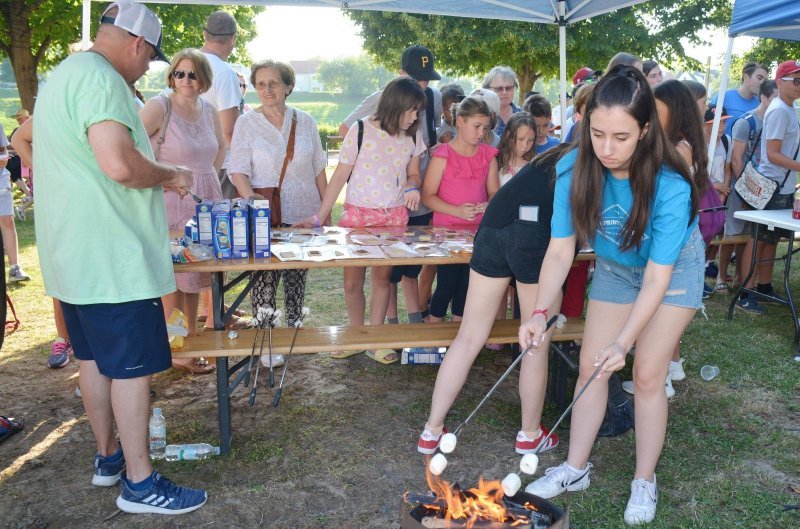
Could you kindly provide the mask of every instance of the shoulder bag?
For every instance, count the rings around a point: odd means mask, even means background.
[[[260,195],[269,201],[270,215],[270,219],[272,227],[277,227],[282,224],[280,190],[286,173],[289,162],[294,158],[295,136],[297,121],[296,113],[292,108],[292,120],[290,132],[287,144],[287,148],[282,167],[277,187],[253,188],[253,190],[256,194]]]
[[[786,174],[780,186],[773,180],[765,176],[759,172],[750,158],[734,187],[735,190],[744,201],[753,208],[757,210],[762,210],[772,198],[778,190],[782,188],[792,170],[787,170]],[[800,151],[800,142],[794,154],[793,160],[797,158],[798,151]]]
[[[156,142],[155,148],[153,149],[154,153],[154,158],[158,160],[161,146],[165,140],[166,131],[171,115],[171,102],[168,96],[162,94],[158,97],[162,98],[165,105],[165,114],[159,131],[159,135]]]

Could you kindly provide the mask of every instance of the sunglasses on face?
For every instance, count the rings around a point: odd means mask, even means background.
[[[248,86],[245,84],[239,84],[239,87],[242,89],[244,89]]]
[[[501,93],[504,92],[513,92],[513,91],[515,87],[512,85],[508,86],[490,86],[489,88],[495,92]]]
[[[174,70],[171,74],[173,78],[180,80],[184,79],[188,75],[189,80],[195,81],[198,79],[194,71],[185,72],[181,70]]]
[[[789,82],[789,81],[793,82],[794,86],[800,86],[800,78],[786,77],[782,77],[781,80]]]

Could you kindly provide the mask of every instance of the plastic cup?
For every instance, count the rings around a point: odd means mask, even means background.
[[[720,367],[713,365],[705,365],[700,369],[700,374],[703,379],[707,381],[713,380],[715,378],[720,374]]]

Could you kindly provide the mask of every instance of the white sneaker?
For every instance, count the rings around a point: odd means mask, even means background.
[[[683,366],[684,359],[682,357],[678,362],[670,361],[669,370],[669,378],[673,381],[681,381],[685,379],[686,375]]]
[[[566,491],[578,491],[587,489],[590,485],[589,472],[593,465],[587,462],[586,467],[582,470],[573,468],[566,461],[560,465],[546,469],[544,476],[531,483],[526,487],[525,492],[536,495],[544,499],[548,499],[556,496]]]
[[[653,521],[655,516],[658,499],[658,489],[655,475],[652,483],[644,479],[634,479],[631,484],[631,495],[624,513],[624,520],[627,525],[638,525],[648,523]]]
[[[672,382],[668,375],[666,379],[665,384],[665,389],[666,395],[668,399],[672,398],[675,394],[675,391],[672,385]]]
[[[9,267],[9,271],[8,276],[10,282],[26,281],[31,279],[24,271],[21,266],[17,264]]]
[[[670,377],[668,376],[665,382],[665,390],[667,398],[671,398],[675,395],[675,391],[672,385]],[[633,395],[635,390],[634,381],[622,381],[622,389],[627,393]]]

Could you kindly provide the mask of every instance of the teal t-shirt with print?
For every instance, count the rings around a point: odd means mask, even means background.
[[[639,246],[626,251],[620,250],[622,229],[628,220],[633,200],[629,179],[615,179],[608,171],[604,171],[605,179],[600,223],[590,244],[598,257],[616,262],[624,266],[644,267],[650,259],[656,264],[667,265],[674,264],[692,232],[697,228],[698,218],[691,211],[691,188],[681,175],[668,167],[662,166],[657,176],[654,202],[650,211],[650,218]],[[573,149],[560,160],[556,166],[557,174],[551,230],[552,237],[561,238],[572,236],[574,231],[570,201],[570,188],[573,177],[573,168],[579,149]]]
[[[152,160],[153,155],[149,140],[126,82],[107,60],[95,53],[83,52],[69,57],[54,70],[39,93],[34,118],[33,134],[36,199],[36,235],[46,295],[74,304],[119,303],[162,296],[175,290],[162,188],[134,189],[125,187],[106,176],[100,169],[88,139],[88,131],[91,126],[104,121],[116,121],[128,129],[137,149]]]

